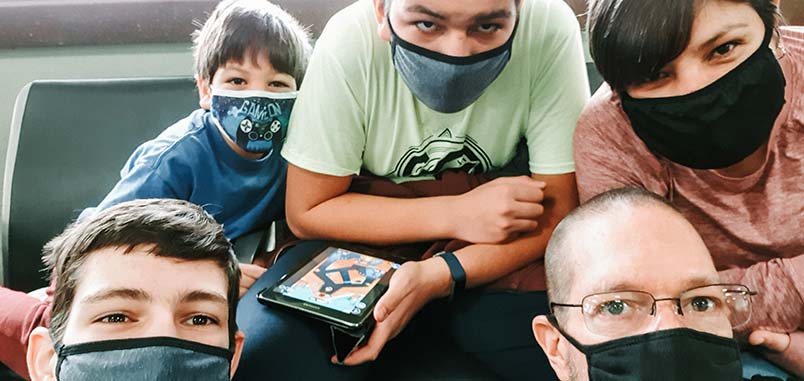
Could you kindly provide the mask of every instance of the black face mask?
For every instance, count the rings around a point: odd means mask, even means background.
[[[697,169],[714,169],[723,168],[736,164],[753,153],[768,140],[774,123],[784,104],[784,91],[786,83],[782,70],[769,46],[771,33],[768,34],[758,50],[734,69],[707,87],[686,95],[673,97],[636,99],[623,92],[621,96],[623,109],[630,119],[633,130],[652,152],[684,166]]]
[[[583,345],[560,329],[555,321],[551,319],[553,324],[569,342],[587,356],[589,381],[742,381],[742,368],[739,347],[735,340],[685,328],[656,331],[647,334],[627,337],[593,345]]]

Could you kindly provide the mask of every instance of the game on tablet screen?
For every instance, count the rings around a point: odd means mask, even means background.
[[[287,297],[296,299],[348,314],[360,315],[367,306],[364,301],[365,296],[374,288],[385,274],[392,269],[397,269],[399,265],[390,261],[361,254],[340,248],[329,248],[329,255],[324,257],[323,261],[296,280],[292,278],[276,287],[275,291]]]

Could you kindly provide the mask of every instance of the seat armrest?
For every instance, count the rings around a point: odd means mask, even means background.
[[[270,267],[275,261],[280,253],[285,249],[299,241],[294,235],[287,224],[286,220],[278,220],[272,222],[267,228],[252,232],[238,238],[233,243],[235,254],[240,263],[257,264],[264,267]]]
[[[255,231],[242,236],[233,241],[233,249],[239,263],[249,264],[253,263],[254,259],[270,239],[268,237],[272,235],[273,222],[268,228]]]

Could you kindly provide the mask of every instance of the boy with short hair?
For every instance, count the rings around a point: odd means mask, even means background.
[[[278,155],[287,132],[288,119],[311,52],[309,35],[292,16],[267,0],[230,0],[219,3],[205,24],[193,34],[195,67],[200,109],[168,128],[157,137],[139,146],[128,160],[121,172],[121,179],[97,207],[85,210],[79,218],[127,200],[146,198],[173,198],[187,200],[203,207],[223,225],[228,238],[235,239],[283,216],[285,182],[287,163]]]
[[[220,381],[229,380],[236,369],[244,337],[237,329],[235,318],[238,297],[239,269],[229,241],[218,223],[200,207],[182,200],[168,199],[141,199],[121,203],[69,227],[45,246],[45,260],[55,287],[52,318],[50,328],[38,327],[31,332],[27,360],[32,380],[88,380],[115,379]]]
[[[136,149],[123,168],[120,181],[97,207],[85,210],[78,219],[83,220],[106,208],[132,199],[161,198],[182,199],[201,206],[221,223],[228,238],[235,239],[283,216],[285,182],[287,163],[278,155],[287,132],[288,119],[312,49],[308,34],[292,16],[266,0],[226,0],[218,4],[204,25],[193,34],[195,70],[201,108]],[[51,300],[41,301],[25,294],[0,287],[0,339],[0,361],[27,378],[25,355],[29,332],[36,327],[49,325]],[[241,295],[265,269],[245,264],[241,266]]]

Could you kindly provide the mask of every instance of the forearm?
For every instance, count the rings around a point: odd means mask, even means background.
[[[543,257],[547,243],[552,232],[552,226],[548,229],[541,229],[504,244],[477,244],[468,246],[455,252],[467,275],[467,288],[481,286],[513,272]]]
[[[755,329],[762,329],[779,332],[791,332],[804,328],[804,273],[804,255],[791,258],[778,258],[770,261],[758,263],[748,268],[742,269],[731,269],[720,272],[722,281],[730,283],[742,283],[759,293],[753,300],[753,309],[752,320],[745,329],[749,332]]]
[[[477,244],[469,246],[457,251],[456,255],[464,267],[467,274],[467,287],[473,287],[488,283],[513,272],[543,257],[548,242],[553,231],[562,219],[578,206],[578,197],[574,174],[569,174],[551,177],[547,176],[532,175],[534,179],[547,181],[551,184],[546,187],[543,203],[545,210],[544,214],[539,218],[539,228],[522,235],[514,240],[499,244]]]
[[[394,198],[353,193],[345,193],[321,203],[289,220],[290,226],[300,238],[311,239],[318,238],[375,244],[393,244],[453,238],[449,217],[455,215],[456,211],[451,209],[452,201],[456,196],[444,196],[409,199]]]

